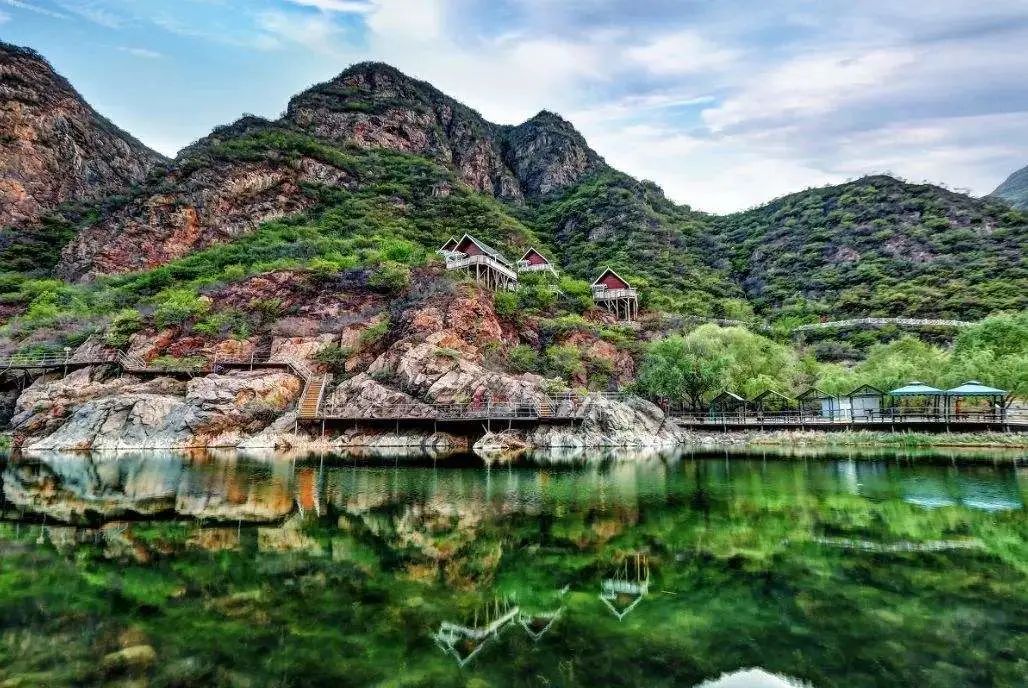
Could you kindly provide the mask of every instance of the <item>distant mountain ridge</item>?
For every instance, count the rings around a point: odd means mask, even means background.
[[[569,122],[546,110],[519,125],[497,125],[430,85],[381,63],[360,63],[292,98],[279,121],[246,116],[190,145],[141,183],[127,184],[90,209],[60,209],[48,254],[40,249],[19,261],[73,280],[151,269],[215,245],[238,241],[268,222],[333,212],[357,225],[377,226],[432,249],[458,228],[468,229],[514,256],[535,243],[573,276],[590,280],[601,267],[612,266],[641,289],[648,307],[667,311],[728,318],[825,315],[831,317],[874,315],[975,318],[992,310],[1024,308],[1028,284],[1028,218],[995,199],[975,199],[935,187],[879,177],[794,194],[746,212],[717,217],[672,203],[653,182],[639,181],[610,167]],[[0,269],[10,269],[12,251],[0,251]]]
[[[993,197],[1000,198],[1006,201],[1016,208],[1024,210],[1028,210],[1028,165],[1013,173],[990,194]]]

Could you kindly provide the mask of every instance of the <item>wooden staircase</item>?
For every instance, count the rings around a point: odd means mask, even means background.
[[[554,413],[553,408],[549,400],[543,399],[537,403],[537,409],[538,417],[545,418],[553,417]]]
[[[309,419],[318,417],[323,396],[326,388],[331,377],[329,374],[312,374],[307,380],[298,404],[298,418],[303,419]]]

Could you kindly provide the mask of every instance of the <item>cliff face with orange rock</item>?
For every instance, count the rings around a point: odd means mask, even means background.
[[[119,193],[143,181],[151,170],[166,160],[94,111],[64,78],[58,75],[39,53],[0,42],[0,228],[33,223],[43,214],[69,200],[92,200]]]

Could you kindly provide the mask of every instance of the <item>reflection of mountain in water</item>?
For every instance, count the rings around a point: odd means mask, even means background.
[[[9,463],[3,473],[3,497],[8,507],[70,523],[79,523],[154,516],[267,522],[280,519],[292,511],[294,504],[290,488],[291,466],[241,466],[233,461],[215,461],[193,460],[184,454],[149,452],[111,454],[52,454],[30,461],[21,460]]]
[[[931,466],[883,462],[656,459],[537,467],[371,467],[336,457],[310,463],[241,461],[231,454],[57,455],[5,465],[0,510],[0,626],[0,682],[44,666],[81,667],[64,685],[94,685],[96,665],[121,649],[122,636],[151,644],[159,659],[144,676],[153,685],[386,685],[404,671],[420,685],[543,685],[582,686],[677,685],[713,688],[800,688],[794,676],[815,685],[915,685],[926,676],[954,678],[939,685],[1018,685],[1023,672],[1016,644],[1025,619],[1025,511],[989,512],[972,505],[984,494],[1025,501],[1028,475],[1003,467]],[[906,498],[924,484],[966,500],[945,511],[924,509]],[[464,670],[428,638],[437,629],[445,650],[462,662],[487,643]],[[474,612],[486,600],[516,601],[483,616]],[[273,519],[254,528],[210,519]],[[621,614],[643,594],[647,597],[619,622],[607,602]],[[191,665],[201,672],[186,681],[181,671]],[[638,553],[653,563],[649,576]]]

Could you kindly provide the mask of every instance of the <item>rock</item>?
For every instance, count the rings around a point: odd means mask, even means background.
[[[57,381],[41,381],[31,386],[19,398],[12,424],[15,434],[28,451],[154,449],[206,446],[233,446],[264,429],[295,402],[303,388],[300,379],[289,373],[276,370],[235,371],[194,378],[187,383],[164,378],[143,382],[129,376],[108,379],[95,368],[83,368]]]
[[[689,440],[689,435],[666,417],[658,406],[638,397],[629,397],[621,401],[597,397],[589,397],[582,408],[583,420],[577,426],[541,425],[525,433],[525,442],[534,447],[600,447],[605,446],[643,448],[654,448],[675,446]]]
[[[149,668],[156,662],[157,654],[153,647],[149,645],[136,645],[108,654],[101,660],[100,667],[106,673],[143,671]]]
[[[0,152],[0,227],[22,224],[30,225],[45,212],[66,201],[96,199],[109,194],[121,192],[142,181],[154,166],[166,162],[164,158],[109,122],[90,107],[66,80],[55,72],[42,56],[30,49],[20,48],[0,42]]]

